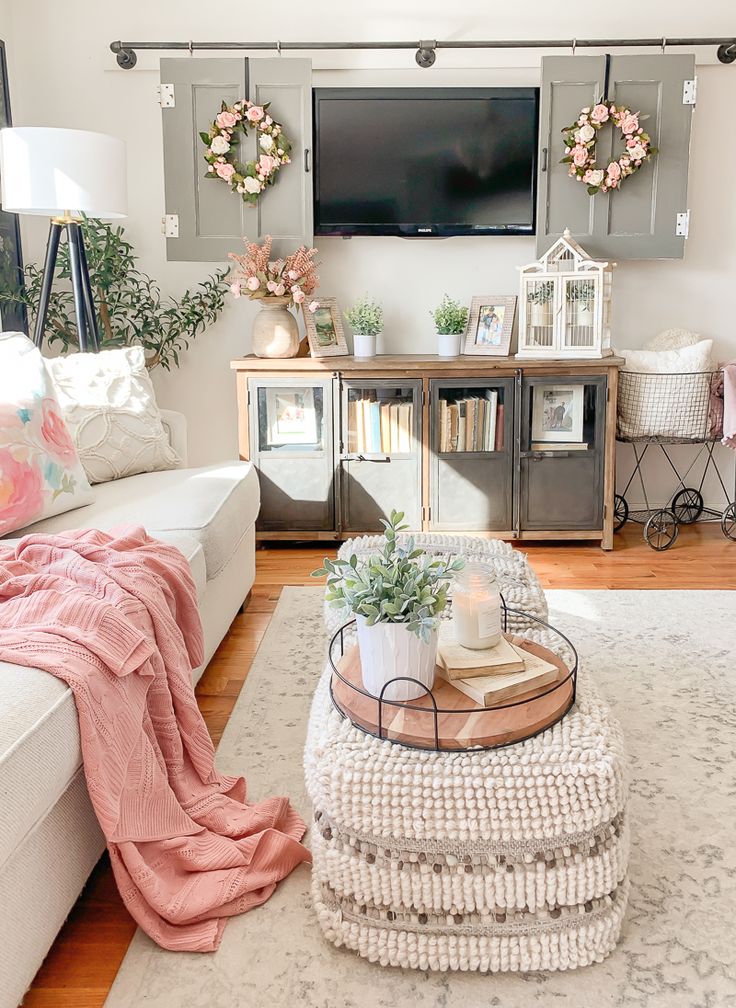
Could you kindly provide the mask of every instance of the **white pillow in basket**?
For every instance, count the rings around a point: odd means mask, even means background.
[[[647,343],[645,349],[658,351],[671,350],[676,350],[696,344],[702,340],[701,335],[684,329],[678,329],[676,328],[663,331]]]
[[[712,340],[702,340],[695,344],[671,350],[622,350],[621,355],[625,360],[619,382],[617,437],[627,439],[661,437],[698,440],[705,436],[708,424]]]
[[[142,347],[128,347],[95,353],[79,353],[47,360],[47,366],[53,378],[64,417],[72,432],[81,461],[91,483],[102,483],[141,473],[175,468],[181,461],[170,445],[160,415]]]

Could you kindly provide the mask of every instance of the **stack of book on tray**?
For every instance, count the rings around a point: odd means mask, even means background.
[[[498,390],[487,390],[483,396],[466,397],[453,402],[443,399],[439,399],[439,452],[486,452],[503,450],[503,404],[498,402]]]
[[[482,706],[490,706],[539,689],[553,683],[560,674],[557,666],[513,644],[504,637],[494,647],[482,650],[472,650],[459,645],[455,639],[453,626],[450,621],[443,621],[440,630],[437,663],[440,674],[457,689]]]
[[[412,453],[413,403],[396,400],[381,401],[377,399],[362,398],[349,401],[349,429],[355,434],[354,449],[357,453]]]

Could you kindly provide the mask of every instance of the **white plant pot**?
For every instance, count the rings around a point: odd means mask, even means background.
[[[377,350],[377,335],[373,335],[354,333],[354,356],[361,358],[370,358],[376,356]]]
[[[573,323],[578,326],[585,326],[592,327],[594,324],[594,313],[592,305],[585,302],[576,302],[572,313]]]
[[[438,345],[438,356],[445,358],[452,358],[460,355],[460,350],[462,334],[447,334],[437,333]]]
[[[529,306],[529,325],[537,327],[548,326],[552,324],[552,306],[550,301],[546,302],[532,302]]]
[[[430,690],[434,684],[438,637],[438,631],[433,631],[427,644],[403,624],[380,622],[368,627],[365,617],[358,615],[356,619],[363,683],[366,690],[374,697],[379,697],[384,686],[398,677],[405,677],[415,680]],[[416,682],[400,681],[388,686],[383,694],[383,699],[402,701],[416,699],[427,693]]]

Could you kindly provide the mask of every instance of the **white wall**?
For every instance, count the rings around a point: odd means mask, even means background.
[[[56,125],[110,131],[128,140],[130,215],[126,225],[146,271],[159,278],[164,289],[174,294],[206,275],[211,265],[167,263],[159,222],[164,207],[160,112],[155,96],[159,54],[142,54],[134,71],[120,71],[107,47],[112,39],[367,39],[517,37],[601,37],[631,34],[639,37],[724,35],[734,32],[732,0],[620,2],[616,6],[552,4],[535,0],[505,6],[478,0],[452,5],[435,0],[375,1],[366,8],[315,0],[308,4],[286,0],[259,11],[252,5],[216,5],[193,0],[128,0],[124,5],[101,0],[13,0],[9,32],[6,28],[15,124]],[[697,51],[699,86],[691,158],[691,232],[684,262],[623,262],[615,276],[614,343],[621,347],[639,346],[664,327],[687,327],[714,338],[719,358],[736,358],[733,290],[736,279],[736,197],[731,177],[736,158],[736,132],[731,125],[736,99],[736,67],[716,65],[713,48]],[[535,257],[531,238],[483,238],[411,241],[393,238],[320,239],[322,293],[336,295],[344,306],[368,289],[383,302],[386,316],[385,350],[433,353],[435,340],[428,312],[444,290],[462,299],[483,291],[517,291],[517,266]],[[195,342],[179,372],[153,373],[162,405],[183,410],[189,416],[192,460],[198,462],[230,456],[236,451],[234,382],[228,366],[231,358],[248,352],[253,307],[243,299],[229,306],[220,321]],[[411,53],[313,53],[316,84],[537,84],[541,52],[443,52],[432,70],[418,70]],[[41,256],[45,237],[42,226],[24,224],[26,259]]]

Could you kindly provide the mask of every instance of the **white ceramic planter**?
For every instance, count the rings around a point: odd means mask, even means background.
[[[550,301],[547,302],[532,302],[529,306],[529,325],[537,327],[548,326],[552,324],[552,305]]]
[[[377,350],[377,335],[371,335],[354,333],[354,356],[360,358],[370,358],[376,356]]]
[[[398,677],[408,677],[431,689],[434,683],[438,636],[437,630],[431,634],[429,643],[425,643],[402,624],[380,622],[368,627],[364,617],[357,615],[356,620],[364,688],[373,696],[378,697],[385,685]],[[384,699],[402,701],[415,699],[424,695],[426,691],[413,682],[401,681],[387,687],[383,695]]]
[[[578,302],[574,304],[573,320],[573,324],[580,326],[585,326],[592,327],[594,324],[594,312],[592,307],[589,303],[583,302]]]
[[[253,322],[252,335],[252,351],[257,357],[272,358],[290,358],[296,356],[299,346],[299,334],[297,322],[294,316],[288,309],[290,299],[286,297],[269,297],[259,301],[260,309]]]
[[[462,334],[447,334],[437,333],[438,345],[438,356],[445,358],[452,358],[460,355],[460,350]]]

